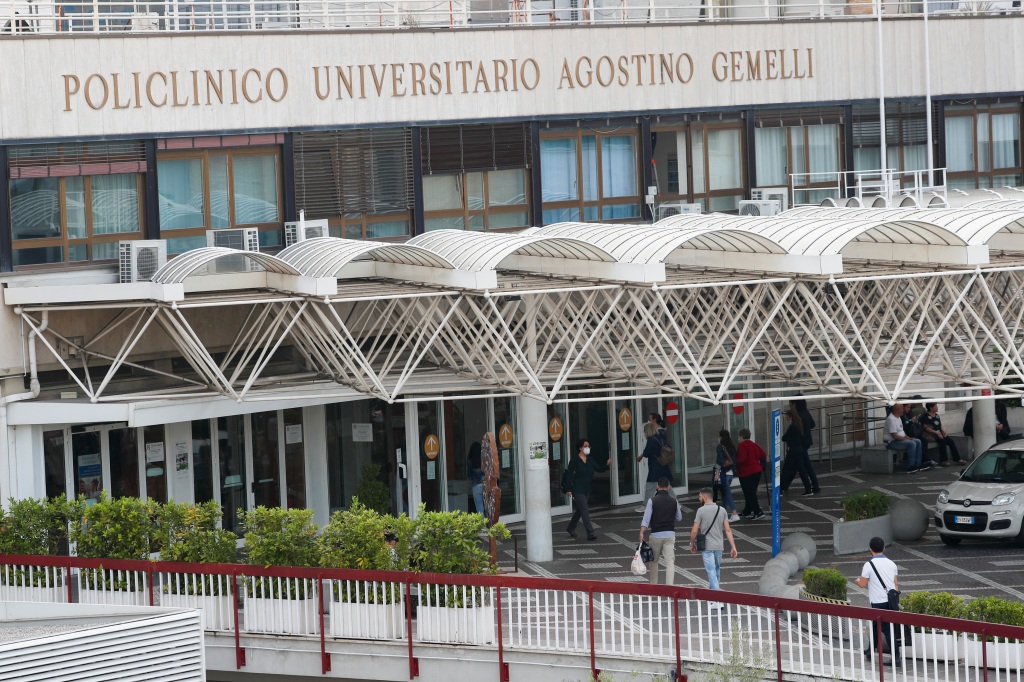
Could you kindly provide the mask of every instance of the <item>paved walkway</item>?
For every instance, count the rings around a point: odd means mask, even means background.
[[[964,597],[995,596],[1024,601],[1024,551],[1005,541],[965,541],[955,548],[942,544],[933,525],[920,541],[895,543],[886,554],[899,565],[903,591],[949,591]],[[833,472],[829,472],[827,462],[814,464],[823,490],[820,495],[801,497],[799,481],[789,490],[797,494],[782,497],[782,533],[805,532],[819,543],[814,567],[835,567],[851,578],[858,576],[867,554],[836,556],[832,551],[832,524],[841,517],[840,498],[852,492],[865,489],[879,490],[895,497],[912,497],[933,510],[938,491],[959,474],[959,467],[936,468],[916,474],[877,475],[860,473],[857,459],[836,459]],[[578,540],[565,534],[568,516],[553,519],[554,561],[541,564],[527,561],[524,524],[512,524],[511,529],[520,536],[520,571],[528,575],[633,582],[644,582],[646,578],[631,575],[629,569],[642,515],[637,512],[637,503],[592,512],[598,541],[587,542],[580,526]],[[742,521],[732,524],[740,556],[723,561],[722,582],[724,589],[755,593],[762,566],[771,556],[771,521],[768,515],[761,521]],[[707,586],[701,558],[688,552],[688,536],[697,503],[695,491],[681,497],[684,519],[677,530],[676,561],[676,584]],[[850,599],[856,605],[867,605],[866,592],[850,582]],[[737,486],[733,491],[742,509],[742,494]],[[761,483],[761,506],[767,508]]]

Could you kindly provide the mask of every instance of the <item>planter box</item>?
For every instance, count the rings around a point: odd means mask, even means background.
[[[800,627],[823,637],[831,636],[842,640],[849,640],[851,636],[851,620],[847,618],[814,614],[791,612],[791,622],[799,622]],[[851,602],[824,598],[809,594],[802,589],[799,593],[799,600],[812,601],[822,603],[844,605],[849,606]]]
[[[834,554],[842,555],[867,552],[869,540],[873,537],[881,537],[887,546],[891,543],[893,538],[891,513],[884,516],[857,521],[839,522],[833,524],[833,534]]]
[[[79,591],[79,603],[137,606],[150,606],[148,591],[97,590],[83,587]]]
[[[318,630],[317,626],[319,618],[317,600],[312,597],[300,599],[247,597],[244,600],[244,631],[254,633],[293,634],[297,635],[316,634]]]
[[[913,632],[912,642],[905,642],[903,649],[907,658],[912,658],[938,662],[946,662],[955,661],[963,658],[963,639],[957,634],[940,633]]]
[[[495,640],[495,614],[493,605],[463,608],[444,607],[419,605],[418,609],[417,622],[417,641],[459,644],[492,644]]]
[[[404,637],[404,604],[400,602],[389,604],[378,604],[356,603],[334,601],[331,605],[330,616],[330,633],[333,637],[376,640],[391,639],[400,639]]]
[[[160,606],[193,609],[199,609],[203,610],[204,628],[208,630],[234,631],[234,619],[233,615],[234,603],[232,596],[214,596],[162,593],[160,597]]]
[[[65,586],[53,587],[43,587],[8,585],[0,585],[0,601],[15,601],[39,603],[62,603],[67,602],[67,591]]]
[[[986,644],[987,668],[994,669],[1019,671],[1024,669],[1024,642],[1010,643],[990,642]],[[983,663],[982,642],[963,636],[961,637],[965,662],[970,667],[981,667]]]

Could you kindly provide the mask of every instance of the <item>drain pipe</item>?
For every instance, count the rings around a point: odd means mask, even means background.
[[[12,459],[10,455],[11,450],[7,407],[12,403],[37,398],[40,392],[40,385],[37,369],[36,337],[41,336],[48,326],[48,311],[43,310],[41,324],[30,332],[27,341],[28,346],[30,381],[29,391],[0,397],[0,478],[5,478],[7,484],[3,486],[2,497],[2,506],[6,509],[13,494],[13,489],[17,480],[17,466],[16,457]],[[20,315],[23,311],[19,308],[15,308],[15,313]]]

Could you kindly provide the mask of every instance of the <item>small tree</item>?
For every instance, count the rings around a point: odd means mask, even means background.
[[[72,523],[71,540],[76,543],[77,556],[89,558],[143,560],[148,559],[152,540],[155,536],[153,522],[159,511],[159,502],[130,497],[111,499],[103,491],[94,505],[85,507],[82,516]],[[86,588],[101,589],[108,588],[127,591],[141,591],[143,587],[142,579],[134,572],[126,572],[123,578],[115,581],[104,576],[102,569],[82,571]],[[81,504],[85,504],[84,497],[79,497]]]
[[[258,506],[250,511],[238,510],[245,531],[246,563],[257,566],[293,566],[308,567],[317,565],[316,539],[318,527],[313,522],[314,509],[289,509]],[[287,598],[298,599],[306,598],[307,581],[285,581],[258,578],[246,580],[246,586],[252,597],[281,597],[281,584],[288,584]]]
[[[162,506],[159,513],[156,535],[160,550],[160,557],[162,561],[192,563],[231,563],[235,562],[237,537],[232,531],[216,528],[221,515],[220,505],[213,500],[197,505],[188,504],[171,501]],[[164,590],[173,594],[194,594],[208,596],[218,596],[230,592],[230,576],[218,575],[172,574]]]
[[[83,506],[80,501],[68,499],[62,494],[56,497],[47,499],[28,498],[20,500],[10,499],[8,512],[0,509],[0,553],[9,554],[57,556],[65,546],[68,539],[70,524],[81,517]]]

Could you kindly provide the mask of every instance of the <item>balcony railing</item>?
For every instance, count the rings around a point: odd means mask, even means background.
[[[248,633],[278,633],[319,641],[323,673],[330,671],[328,644],[351,639],[394,643],[407,652],[412,677],[425,642],[483,646],[498,650],[495,680],[508,682],[505,651],[566,653],[579,656],[580,666],[598,676],[598,658],[623,658],[659,674],[672,667],[681,677],[684,666],[730,664],[764,668],[765,675],[782,680],[785,673],[846,680],[1019,681],[1024,665],[1024,628],[689,587],[503,576],[472,576],[235,565],[213,565],[0,555],[0,600],[156,605],[203,609],[206,630],[234,634],[236,668],[246,666],[242,636]],[[870,662],[864,655],[874,637],[890,627],[903,636],[896,672],[877,656]],[[710,609],[712,601],[725,602],[722,609]]]
[[[722,21],[805,20],[809,18],[845,19],[877,16],[880,10],[885,16],[921,16],[926,4],[930,16],[963,16],[1021,14],[1020,0],[831,0],[294,0],[290,2],[273,2],[265,0],[149,3],[100,1],[59,3],[50,1],[0,0],[0,36],[31,33],[46,34],[69,32],[144,32],[387,29],[421,28],[512,27],[527,25],[575,25],[673,23]]]

